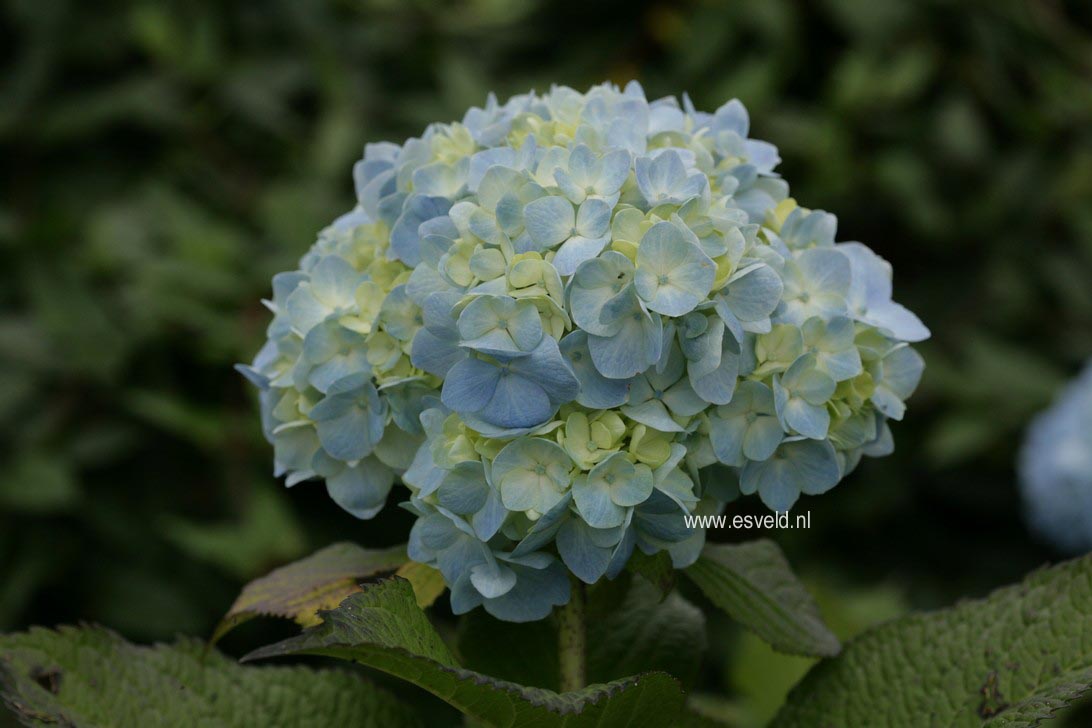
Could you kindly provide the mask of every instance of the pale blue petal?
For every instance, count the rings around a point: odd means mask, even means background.
[[[529,622],[544,619],[549,615],[555,606],[565,604],[570,600],[571,590],[569,576],[561,562],[554,560],[549,567],[542,570],[518,567],[518,581],[516,587],[500,598],[486,600],[483,605],[487,612],[499,619],[512,622]]]
[[[604,236],[609,236],[611,216],[611,206],[601,199],[592,198],[581,204],[575,223],[576,230],[579,235],[590,238],[600,238]]]
[[[742,322],[756,321],[768,317],[775,309],[783,291],[783,284],[779,275],[769,265],[761,265],[737,279],[730,281],[722,297],[728,309]]]
[[[671,316],[681,316],[692,310],[708,293],[714,281],[716,270],[715,264],[698,246],[691,243],[675,223],[661,222],[649,229],[643,237],[638,249],[635,282],[638,293],[651,310]]]
[[[802,399],[794,397],[785,402],[779,410],[779,415],[787,426],[802,435],[812,439],[821,440],[826,438],[830,423],[830,416],[826,407],[821,405],[812,405]]]
[[[627,289],[634,275],[634,268],[632,262],[622,254],[609,250],[600,257],[586,261],[577,267],[570,284],[569,297],[569,308],[574,322],[582,329],[590,334],[609,336],[617,330],[617,326],[612,323],[602,323],[600,317],[605,306]]]
[[[517,170],[511,169],[515,164],[516,155],[515,150],[509,147],[498,147],[477,152],[470,157],[467,179],[467,186],[470,191],[477,194],[482,204],[490,209],[494,208],[497,199],[511,188],[511,180],[507,179],[498,180],[499,184],[490,185],[487,181],[487,176],[490,170],[494,168],[502,175],[513,174],[517,179],[520,175]],[[501,194],[495,194],[498,189]],[[487,205],[487,200],[493,204]]]
[[[491,486],[488,490],[485,503],[471,518],[471,524],[478,538],[484,542],[488,541],[493,538],[503,525],[509,513],[504,506],[499,491]]]
[[[565,493],[559,501],[536,521],[523,539],[511,553],[515,557],[531,554],[554,540],[555,535],[562,524],[569,515],[570,505],[572,501],[572,491]]]
[[[414,267],[422,260],[419,246],[420,240],[418,229],[421,224],[434,218],[446,215],[453,204],[447,198],[413,194],[406,199],[401,213],[391,231],[389,253],[410,267]]]
[[[346,467],[338,474],[326,479],[326,486],[331,499],[346,511],[358,518],[369,519],[373,517],[383,508],[394,480],[394,472],[374,458],[368,458],[354,467]]]
[[[331,308],[346,307],[353,303],[355,291],[363,277],[344,259],[338,256],[330,255],[321,259],[310,272],[312,291],[316,297]]]
[[[591,358],[587,342],[587,334],[580,330],[575,330],[564,338],[560,344],[560,349],[573,371],[579,383],[580,391],[576,398],[578,403],[592,409],[609,409],[624,404],[628,397],[630,382],[625,379],[609,379],[600,374]]]
[[[811,248],[800,253],[795,257],[804,278],[808,281],[809,290],[819,290],[844,296],[849,290],[851,277],[849,260],[840,250],[828,248]]]
[[[639,464],[625,470],[633,472],[627,477],[621,478],[610,487],[611,500],[617,505],[624,507],[635,506],[647,500],[651,494],[655,486],[653,474],[649,467],[643,464]]]
[[[688,379],[683,379],[665,392],[663,396],[663,401],[674,415],[688,417],[700,413],[708,404],[705,399],[696,393]]]
[[[915,314],[896,302],[886,302],[870,306],[859,318],[863,321],[886,331],[898,340],[910,342],[919,342],[928,339],[931,335],[930,331]]]
[[[301,286],[291,293],[286,300],[285,307],[293,328],[302,335],[306,335],[329,315],[330,310],[315,297],[310,288]]]
[[[546,248],[555,246],[570,237],[575,225],[575,212],[572,205],[566,198],[557,196],[548,196],[532,201],[524,207],[524,217],[526,229],[536,243]]]
[[[475,566],[470,571],[471,584],[487,599],[493,599],[503,596],[515,587],[517,580],[517,575],[513,570],[502,564],[497,563],[494,559]]]
[[[778,152],[777,147],[771,143],[759,140],[747,139],[745,143],[747,158],[750,163],[756,167],[757,171],[761,174],[768,174],[781,162]]]
[[[431,494],[439,487],[448,472],[438,467],[434,464],[429,444],[426,440],[417,450],[412,463],[402,476],[402,480],[406,485],[417,489],[419,497],[424,498]]]
[[[710,437],[712,446],[718,460],[722,463],[732,466],[740,466],[744,465],[743,454],[743,445],[748,429],[747,421],[742,417],[723,418],[715,416],[710,418]]]
[[[488,403],[476,412],[478,416],[497,427],[510,428],[519,428],[536,426],[545,422],[558,409],[551,402],[543,388],[536,383],[511,373],[498,379],[492,396]],[[445,381],[445,392],[448,385]]]
[[[456,411],[476,412],[486,406],[494,396],[500,377],[500,368],[476,358],[468,358],[459,362],[452,367],[444,381],[441,396],[444,405]]]
[[[589,478],[585,477],[576,479],[573,485],[574,502],[579,513],[588,524],[597,528],[611,528],[621,525],[625,518],[625,509],[617,505],[612,501],[609,488],[602,483],[594,484],[589,484]]]
[[[810,495],[818,495],[826,492],[836,485],[842,477],[833,446],[830,442],[800,441],[786,444],[781,447],[786,460],[796,472],[801,492]]]
[[[608,153],[602,158],[599,181],[596,185],[596,193],[602,195],[612,195],[620,189],[628,176],[631,168],[631,155],[627,150],[619,149]]]
[[[595,157],[588,145],[580,144],[573,148],[569,156],[568,171],[572,178],[578,183],[584,185],[590,184],[597,174],[597,166]]]
[[[771,458],[763,462],[750,462],[745,466],[741,475],[741,491],[747,494],[758,492],[769,508],[779,511],[789,510],[801,492],[812,495],[826,492],[840,480],[841,473],[833,447],[829,442],[803,441],[785,442]]]
[[[557,406],[574,400],[579,392],[579,382],[561,353],[556,340],[549,336],[544,336],[539,344],[527,357],[513,361],[509,366],[512,372],[536,383],[546,394],[552,403]]]
[[[315,421],[316,432],[323,447],[332,457],[346,462],[358,460],[370,454],[382,436],[385,422],[386,407],[381,407],[378,395],[372,385],[368,383],[366,399],[357,400],[347,397],[329,396],[312,408],[311,416]]]
[[[611,560],[612,548],[606,548],[596,545],[594,536],[597,531],[579,519],[570,519],[563,524],[557,534],[556,541],[558,552],[566,566],[582,581],[587,584],[595,584],[605,573]]]
[[[638,309],[621,319],[621,326],[612,337],[588,336],[588,345],[592,359],[598,371],[606,377],[617,379],[628,379],[646,370],[659,359],[662,345],[662,323],[659,315],[645,312]]]
[[[853,378],[862,372],[863,368],[859,352],[856,346],[836,353],[820,354],[818,358],[820,365],[834,381],[838,382]]]
[[[704,331],[696,336],[682,338],[680,342],[682,351],[688,361],[687,369],[691,379],[712,373],[720,366],[722,356],[726,348],[724,344],[724,332],[725,328],[722,322],[715,319],[712,324],[707,325]]]
[[[775,451],[784,438],[784,432],[777,418],[769,416],[759,416],[747,429],[742,442],[742,451],[744,456],[750,460],[760,461],[768,459]]]
[[[912,347],[904,346],[895,350],[890,354],[883,358],[883,376],[882,385],[904,400],[915,392],[917,384],[922,381],[922,374],[925,370],[925,360]]]
[[[663,401],[650,400],[635,406],[625,406],[620,409],[626,416],[635,421],[663,432],[682,432],[686,430],[671,417]]]
[[[411,361],[414,366],[431,374],[441,377],[445,377],[453,366],[467,357],[466,351],[458,347],[457,342],[438,338],[433,333],[426,329],[422,329],[415,335],[411,350]]]
[[[579,235],[570,238],[563,243],[558,249],[552,263],[560,276],[571,276],[581,264],[596,257],[600,253],[610,240],[609,234],[600,237],[590,238]]]
[[[732,351],[728,342],[732,337],[724,337],[719,363],[713,371],[705,374],[696,375],[693,364],[688,365],[688,374],[691,385],[696,393],[709,402],[716,404],[728,404],[732,399],[739,374],[740,356]]]
[[[478,461],[464,461],[458,463],[444,478],[437,492],[437,503],[456,514],[465,515],[476,513],[484,506],[490,489],[486,481],[482,464]]]

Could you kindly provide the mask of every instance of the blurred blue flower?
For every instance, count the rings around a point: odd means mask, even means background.
[[[1081,374],[1060,393],[1051,406],[1032,421],[1019,454],[1019,473],[1026,518],[1034,532],[1067,554],[1078,554],[1092,550],[1092,363],[1088,363]]]

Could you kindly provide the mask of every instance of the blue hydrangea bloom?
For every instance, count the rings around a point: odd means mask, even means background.
[[[1064,552],[1075,554],[1092,550],[1092,362],[1088,363],[1081,375],[1061,392],[1052,406],[1034,419],[1028,430],[1019,458],[1020,481],[1027,520],[1035,532]]]
[[[891,265],[859,242],[838,242],[835,216],[799,206],[775,170],[780,158],[773,144],[749,138],[749,114],[736,99],[710,114],[696,110],[687,97],[649,101],[638,83],[602,85],[583,93],[562,86],[469,110],[460,123],[435,124],[403,144],[368,144],[353,171],[358,204],[321,233],[296,270],[274,277],[268,342],[243,372],[261,391],[262,426],[274,449],[274,472],[290,484],[323,479],[333,500],[358,518],[373,518],[400,480],[403,505],[418,517],[409,539],[409,556],[442,572],[456,613],[480,606],[504,620],[537,620],[568,600],[570,574],[587,583],[617,576],[634,553],[666,552],[680,569],[697,559],[705,534],[687,525],[687,515],[719,513],[738,494],[757,494],[772,510],[789,510],[802,494],[815,495],[834,487],[864,455],[883,456],[894,447],[887,421],[900,419],[924,369],[921,357],[908,345],[930,335],[918,317],[892,300]]]

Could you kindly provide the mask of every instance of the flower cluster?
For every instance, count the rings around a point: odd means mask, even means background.
[[[480,605],[505,620],[535,620],[569,599],[568,571],[588,583],[618,574],[633,552],[666,552],[678,568],[696,560],[705,533],[686,525],[687,514],[719,512],[737,494],[757,494],[772,510],[788,510],[800,495],[828,491],[866,455],[884,455],[893,447],[887,420],[900,419],[923,370],[922,359],[907,343],[927,339],[928,331],[913,314],[891,300],[891,266],[861,243],[835,243],[835,216],[799,207],[774,169],[779,160],[775,146],[748,137],[749,116],[737,100],[711,114],[696,111],[686,96],[649,102],[633,82],[623,90],[605,84],[582,94],[564,87],[470,110],[461,123],[434,125],[404,145],[370,144],[354,171],[359,205],[322,233],[298,271],[275,277],[269,342],[245,373],[261,388],[265,428],[287,483],[323,477],[333,500],[363,519],[381,509],[397,474],[411,493],[406,507],[419,517],[410,536],[410,556],[442,571],[459,614]]]
[[[1031,527],[1040,535],[1067,553],[1081,553],[1092,550],[1092,362],[1088,362],[1081,375],[1064,389],[1053,405],[1032,422],[1020,454],[1019,473],[1026,514]]]

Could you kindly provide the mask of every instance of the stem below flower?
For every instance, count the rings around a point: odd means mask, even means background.
[[[571,600],[558,611],[558,624],[560,683],[561,692],[580,690],[586,686],[586,627],[585,604],[585,585],[578,579],[572,578]]]

